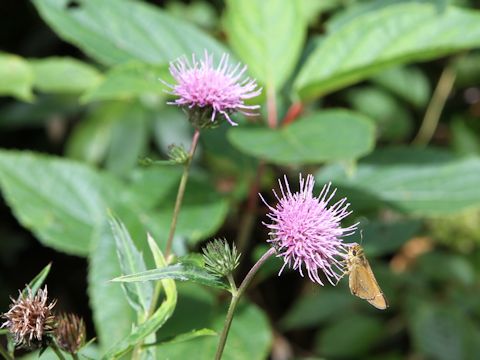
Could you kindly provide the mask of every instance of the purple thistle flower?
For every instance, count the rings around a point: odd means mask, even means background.
[[[248,111],[258,109],[260,105],[245,105],[244,100],[259,96],[262,89],[257,87],[256,81],[248,77],[242,78],[247,68],[239,63],[235,66],[229,65],[229,54],[223,54],[219,64],[215,69],[213,62],[213,57],[205,49],[204,58],[198,61],[193,53],[191,62],[184,56],[170,63],[169,71],[177,83],[174,85],[161,81],[171,89],[169,93],[178,97],[175,101],[167,103],[191,109],[200,108],[208,112],[210,122],[215,122],[215,117],[219,112],[233,126],[237,125],[230,117],[231,113],[238,111],[248,116],[254,114]]]
[[[284,177],[284,187],[279,179],[281,198],[273,191],[279,203],[274,207],[270,206],[260,194],[262,201],[266,204],[270,211],[268,215],[272,222],[270,224],[264,223],[270,230],[270,242],[277,251],[279,257],[283,257],[284,264],[280,271],[279,275],[287,265],[303,274],[302,266],[305,267],[311,280],[323,285],[319,277],[319,270],[324,272],[329,282],[335,285],[343,274],[343,261],[348,249],[348,244],[343,243],[342,237],[352,235],[356,230],[358,223],[342,229],[340,222],[352,212],[347,210],[349,205],[345,197],[329,207],[328,204],[335,194],[336,188],[329,195],[331,183],[325,185],[317,198],[313,195],[314,177],[309,174],[305,180],[300,174],[300,190],[292,194],[286,177]]]

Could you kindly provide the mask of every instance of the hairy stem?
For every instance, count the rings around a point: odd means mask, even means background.
[[[267,109],[268,115],[267,113],[268,126],[273,129],[277,128],[278,122],[278,118],[276,104],[276,98],[275,89],[273,86],[269,86],[267,92]]]
[[[55,343],[56,342],[52,342],[52,344],[50,346],[58,358],[58,359],[63,360],[65,360],[65,358],[61,352],[58,347]]]
[[[420,128],[415,138],[413,139],[412,144],[423,146],[427,145],[433,136],[438,124],[442,112],[449,95],[454,85],[456,74],[452,66],[447,66],[443,71],[440,77],[427,109]]]
[[[169,258],[168,257],[171,251],[172,245],[177,223],[178,217],[183,199],[188,178],[190,166],[197,146],[200,134],[200,130],[195,128],[195,132],[193,136],[192,141],[191,147],[189,153],[189,157],[186,163],[185,162],[183,173],[180,182],[177,194],[174,210],[167,242],[165,250],[165,258]]]
[[[221,333],[220,338],[215,357],[215,360],[220,360],[222,356],[225,346],[228,334],[233,318],[235,310],[242,295],[245,291],[248,286],[259,269],[267,259],[275,253],[275,248],[270,248],[254,265],[247,274],[236,292],[234,287],[232,287],[232,297],[225,320],[223,329]],[[231,282],[230,277],[229,280]]]

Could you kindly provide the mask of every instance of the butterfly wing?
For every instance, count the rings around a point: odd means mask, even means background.
[[[350,269],[349,280],[349,286],[352,294],[366,300],[375,307],[382,310],[388,307],[387,301],[376,280],[372,270],[366,258],[363,255],[356,264]]]

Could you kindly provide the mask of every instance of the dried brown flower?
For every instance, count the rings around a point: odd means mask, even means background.
[[[71,354],[76,354],[79,350],[85,343],[86,335],[86,330],[85,325],[83,319],[74,314],[63,314],[57,317],[57,326],[55,332],[55,337],[59,348]]]
[[[53,332],[55,325],[55,319],[52,310],[56,303],[55,300],[47,304],[48,300],[47,286],[43,290],[39,289],[35,295],[29,287],[25,293],[20,292],[19,296],[16,300],[12,299],[12,303],[8,312],[1,316],[7,320],[0,326],[8,329],[14,340],[15,345],[19,347],[32,348],[36,348],[41,347],[47,344],[49,339],[48,335]]]

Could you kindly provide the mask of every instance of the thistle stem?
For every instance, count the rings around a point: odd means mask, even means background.
[[[195,129],[190,150],[188,155],[189,155],[187,162],[184,165],[183,173],[180,182],[177,194],[175,205],[168,238],[165,250],[165,258],[169,258],[168,257],[171,251],[172,245],[177,223],[178,217],[183,199],[188,178],[190,166],[197,146],[200,134],[200,129]]]
[[[248,286],[259,269],[267,259],[275,253],[275,249],[272,247],[257,261],[247,274],[241,284],[237,291],[234,291],[234,287],[232,287],[232,297],[225,320],[224,325],[220,338],[215,357],[215,360],[220,360],[222,356],[225,347],[226,341],[228,334],[233,318],[235,310],[242,295],[245,291]],[[229,283],[232,280],[228,279]]]
[[[14,359],[7,351],[3,346],[3,345],[0,344],[0,355],[2,355],[3,356],[5,360],[12,360]]]
[[[61,352],[58,347],[55,343],[56,342],[52,342],[52,344],[50,346],[56,355],[58,359],[63,360],[65,360],[65,358]]]

